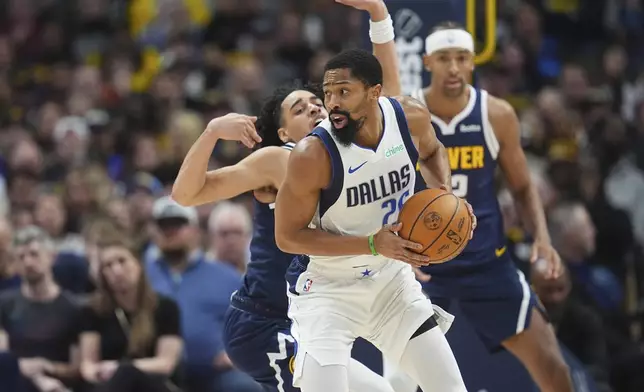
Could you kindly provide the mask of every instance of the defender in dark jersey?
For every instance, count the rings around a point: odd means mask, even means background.
[[[551,392],[573,391],[568,369],[559,350],[556,338],[539,303],[522,273],[516,268],[507,251],[501,212],[497,200],[494,177],[497,166],[502,170],[507,184],[522,210],[524,221],[530,225],[535,239],[532,257],[533,262],[542,259],[548,262],[546,276],[552,278],[561,274],[561,263],[558,255],[551,245],[543,210],[536,188],[531,181],[524,154],[519,141],[519,123],[513,108],[506,102],[468,84],[474,68],[472,36],[456,24],[449,22],[438,26],[426,41],[425,67],[433,74],[430,87],[415,92],[414,97],[426,103],[432,115],[432,121],[438,137],[447,149],[452,173],[452,187],[455,194],[466,199],[472,206],[478,220],[478,226],[470,243],[458,257],[447,263],[425,267],[421,270],[432,277],[424,283],[424,288],[434,303],[448,310],[451,299],[456,300],[482,340],[489,350],[507,349],[521,361],[541,390]]]
[[[233,296],[226,317],[224,336],[226,352],[236,367],[250,375],[269,391],[295,391],[292,382],[294,340],[290,334],[290,321],[287,316],[287,304],[285,273],[294,256],[277,249],[274,237],[274,194],[281,184],[285,175],[287,162],[293,143],[302,139],[319,123],[328,116],[322,102],[311,89],[283,88],[277,90],[263,108],[257,123],[257,134],[255,127],[256,118],[237,114],[231,114],[212,120],[205,131],[186,156],[174,185],[172,196],[177,202],[186,205],[197,205],[233,197],[248,191],[255,191],[254,231],[250,249],[251,259],[241,287]],[[261,142],[261,148],[235,165],[207,172],[208,164],[214,145],[219,139],[240,141],[250,148]],[[396,51],[393,39],[385,43],[374,45],[374,51],[384,69],[384,86],[390,95],[399,94],[399,85]],[[354,360],[349,367],[350,386],[353,391],[393,391],[385,380]],[[341,3],[368,11],[373,21],[384,21],[388,19],[388,12],[382,0],[342,0]]]

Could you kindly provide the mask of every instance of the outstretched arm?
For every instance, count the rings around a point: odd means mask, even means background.
[[[421,173],[426,183],[429,188],[444,188],[451,191],[451,172],[447,153],[445,148],[436,136],[434,129],[431,122],[431,116],[426,106],[416,99],[409,97],[402,96],[396,98],[401,104],[405,113],[411,134],[419,154],[419,164]]]
[[[277,187],[282,182],[288,157],[288,151],[278,147],[266,147],[254,152],[237,164],[208,172],[208,164],[213,150],[217,142],[222,139],[242,141],[247,147],[253,147],[255,143],[261,141],[255,130],[254,123],[255,118],[232,113],[212,120],[204,132],[191,148],[183,162],[172,191],[172,199],[183,205],[198,205],[234,197],[245,192],[265,187]]]
[[[361,10],[368,11],[370,18],[370,34],[372,42],[373,52],[375,56],[381,64],[383,71],[383,87],[381,95],[386,96],[396,96],[402,94],[399,72],[399,61],[395,44],[393,29],[393,25],[387,8],[383,0],[336,0],[336,2]]]

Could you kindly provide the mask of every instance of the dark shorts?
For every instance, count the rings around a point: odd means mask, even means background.
[[[270,317],[241,309],[235,306],[234,299],[225,316],[224,337],[225,350],[236,367],[252,377],[263,386],[265,391],[286,392],[299,391],[299,389],[292,386],[293,367],[295,351],[295,340],[290,334],[290,321],[284,318]]]
[[[463,313],[467,318],[487,348],[491,351],[499,350],[503,341],[521,332],[529,327],[532,311],[535,305],[545,316],[545,312],[522,272],[518,270],[507,252],[496,259],[473,268],[468,268],[459,272],[449,271],[432,274],[432,279],[423,285],[424,290],[430,296],[432,302],[445,309],[449,309],[452,301],[457,301]]]

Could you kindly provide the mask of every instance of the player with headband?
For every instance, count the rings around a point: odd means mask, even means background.
[[[433,78],[429,87],[415,91],[412,96],[425,103],[432,114],[432,120],[438,139],[447,147],[452,173],[452,187],[455,195],[465,198],[472,205],[478,220],[478,226],[470,243],[458,257],[447,263],[423,267],[423,272],[431,276],[422,285],[435,304],[447,310],[451,300],[456,300],[489,351],[505,348],[520,360],[542,392],[573,392],[569,371],[560,352],[557,340],[544,311],[522,274],[516,267],[506,250],[503,223],[494,185],[495,169],[499,166],[534,238],[531,261],[544,261],[546,278],[555,278],[562,273],[561,260],[551,244],[542,204],[531,178],[520,142],[518,117],[510,104],[470,85],[474,66],[474,42],[471,35],[456,23],[446,22],[439,25],[426,39],[424,65]],[[388,376],[394,387],[403,380],[407,378],[395,373]],[[409,392],[417,390],[412,383]]]

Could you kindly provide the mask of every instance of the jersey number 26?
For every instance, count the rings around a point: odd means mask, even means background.
[[[396,221],[392,217],[396,218],[395,213],[400,210],[405,202],[409,196],[409,190],[406,190],[397,200],[395,197],[391,198],[384,201],[381,206],[383,210],[386,210],[383,220],[382,225],[393,224]]]

